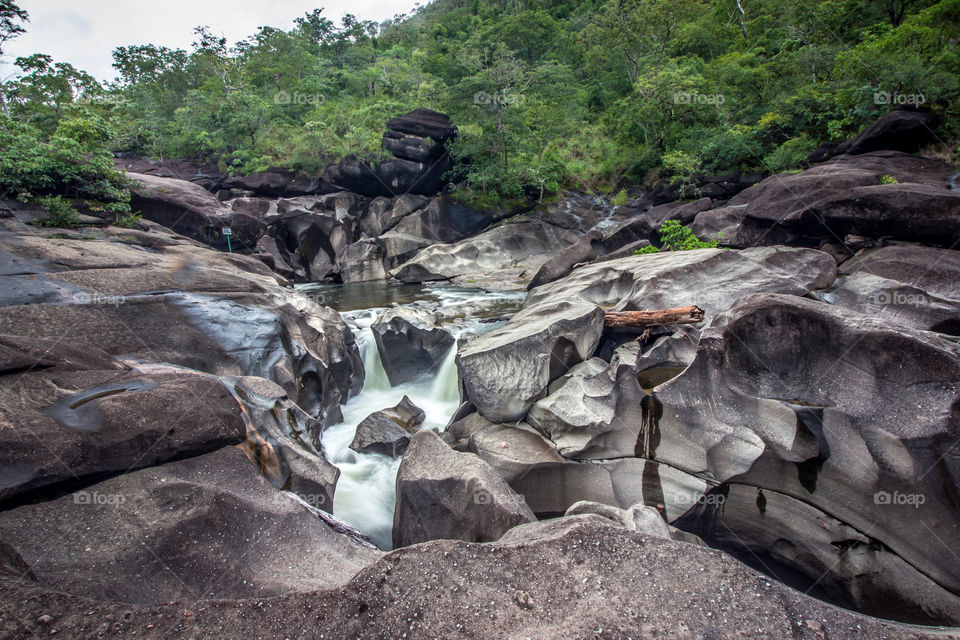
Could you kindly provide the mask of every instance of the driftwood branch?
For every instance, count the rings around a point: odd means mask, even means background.
[[[702,322],[704,318],[704,311],[696,305],[676,308],[646,311],[609,311],[605,313],[604,327],[610,329],[628,329],[643,328],[655,326]]]

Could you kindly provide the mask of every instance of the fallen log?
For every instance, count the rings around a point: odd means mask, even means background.
[[[655,326],[701,322],[704,318],[704,310],[696,306],[687,306],[668,309],[644,311],[609,311],[605,313],[604,327],[608,329],[630,329],[651,327]]]

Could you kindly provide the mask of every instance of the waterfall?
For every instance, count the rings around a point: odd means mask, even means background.
[[[343,407],[343,421],[326,429],[321,437],[326,457],[341,470],[334,498],[333,513],[367,534],[382,549],[392,549],[392,527],[396,495],[395,482],[400,460],[377,454],[357,453],[349,448],[359,423],[372,413],[398,404],[405,395],[426,413],[422,428],[442,430],[460,404],[458,372],[456,364],[457,347],[456,342],[447,353],[436,373],[392,387],[383,366],[371,326],[383,309],[376,308],[343,313],[354,333],[365,369],[364,385],[359,393],[349,399]],[[462,315],[468,317],[446,325],[456,339],[465,332],[480,333],[494,329],[497,323],[482,323],[471,313],[485,307],[498,316],[506,309],[512,311],[522,299],[522,294],[490,294],[453,289],[445,289],[432,292],[437,298],[443,297],[446,308],[458,305],[469,310]],[[511,302],[515,307],[503,307]]]
[[[437,402],[445,404],[452,404],[459,405],[460,399],[458,372],[456,363],[457,347],[455,342],[446,355],[435,377],[431,390],[431,397]]]
[[[363,356],[363,362],[365,371],[364,390],[388,390],[390,386],[389,380],[383,366],[380,354],[374,336],[373,329],[368,327],[364,330],[365,338],[359,345]]]

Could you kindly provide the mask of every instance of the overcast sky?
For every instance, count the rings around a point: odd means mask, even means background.
[[[16,57],[45,52],[58,61],[68,62],[102,80],[114,79],[111,52],[118,46],[152,43],[159,46],[188,49],[194,39],[192,31],[195,26],[208,25],[216,33],[226,37],[231,44],[255,33],[260,26],[292,28],[294,19],[315,8],[323,7],[325,16],[337,22],[346,13],[352,13],[362,19],[383,20],[412,10],[417,0],[125,0],[17,0],[17,5],[29,13],[30,21],[26,26],[27,33],[6,44],[3,64],[0,73],[4,78],[13,72],[12,62]]]

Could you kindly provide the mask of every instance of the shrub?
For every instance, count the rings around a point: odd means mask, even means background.
[[[797,168],[806,164],[806,159],[816,146],[814,142],[804,134],[786,141],[770,154],[764,158],[764,163],[769,170],[774,173],[780,173]]]
[[[38,226],[69,228],[77,226],[80,221],[78,214],[71,204],[60,196],[35,196],[26,193],[20,194],[19,199],[23,202],[38,206],[46,210],[49,214],[47,218],[38,222]]]
[[[629,197],[626,189],[620,189],[613,198],[611,202],[613,206],[620,206],[624,204],[628,201]]]
[[[710,242],[699,239],[690,228],[683,226],[676,220],[667,220],[659,229],[661,243],[664,249],[670,251],[682,251],[718,247],[719,236]],[[635,256],[654,253],[661,251],[653,245],[634,251]]]
[[[880,177],[880,184],[899,184],[898,180],[892,175],[887,174]]]

